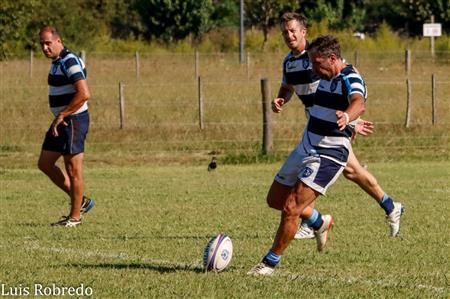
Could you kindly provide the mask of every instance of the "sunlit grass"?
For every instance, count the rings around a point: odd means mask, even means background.
[[[403,219],[400,238],[390,238],[382,209],[355,185],[340,177],[327,196],[319,199],[318,208],[324,213],[332,213],[336,221],[328,248],[324,254],[317,254],[314,240],[294,241],[284,255],[275,277],[266,279],[248,277],[245,273],[260,260],[270,246],[279,220],[279,213],[266,207],[265,196],[279,164],[249,165],[232,166],[219,164],[215,172],[207,172],[206,166],[122,167],[87,166],[85,172],[88,194],[96,199],[97,205],[85,218],[83,225],[75,229],[52,228],[49,223],[68,211],[67,197],[37,170],[3,170],[0,227],[2,234],[0,242],[0,275],[3,284],[28,286],[34,283],[73,286],[85,285],[92,287],[96,298],[167,298],[171,297],[202,298],[296,298],[307,295],[322,298],[448,298],[449,227],[445,224],[449,212],[449,163],[425,162],[368,163],[368,167],[389,194],[407,206]],[[220,274],[204,274],[201,269],[202,251],[210,236],[220,232],[230,234],[234,244],[234,255],[230,268]]]

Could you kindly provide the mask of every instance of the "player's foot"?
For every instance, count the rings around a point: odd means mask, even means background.
[[[260,276],[270,276],[273,274],[274,270],[274,268],[269,266],[262,262],[261,262],[254,266],[248,273],[247,271],[247,275]]]
[[[80,211],[80,212],[82,216],[86,214],[94,207],[95,203],[96,202],[92,199],[88,198],[84,196],[83,195],[83,200],[82,205]]]
[[[314,233],[317,243],[317,249],[319,252],[323,251],[327,243],[328,237],[332,227],[333,223],[333,219],[331,215],[324,215],[322,216],[323,222],[322,226],[317,230]]]
[[[400,219],[404,212],[405,208],[403,204],[398,202],[394,202],[394,208],[392,212],[390,214],[386,216],[387,221],[390,227],[390,234],[393,238],[394,237],[398,236],[400,232]]]
[[[309,228],[307,225],[302,223],[303,224],[300,224],[298,229],[294,237],[294,239],[311,239],[315,237],[313,230],[314,229]]]
[[[53,226],[73,227],[75,227],[79,225],[81,225],[81,219],[75,219],[68,216],[62,216],[61,220],[58,221],[51,224]]]

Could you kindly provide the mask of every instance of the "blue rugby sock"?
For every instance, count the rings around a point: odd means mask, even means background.
[[[263,258],[262,262],[271,267],[275,267],[280,261],[281,260],[281,256],[277,255],[271,251],[270,249],[264,258]]]
[[[322,225],[323,224],[322,215],[315,209],[314,208],[312,215],[308,218],[303,220],[309,227],[315,229],[313,230],[318,230]]]
[[[384,210],[387,216],[388,215],[394,210],[393,200],[385,193],[383,196],[383,197],[379,203],[380,205]]]

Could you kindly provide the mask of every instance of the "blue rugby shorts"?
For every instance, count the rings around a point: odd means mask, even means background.
[[[57,129],[59,136],[57,137],[53,136],[52,134],[51,125],[47,132],[42,146],[42,150],[58,152],[64,155],[83,153],[84,151],[84,146],[89,127],[89,114],[87,110],[78,114],[68,116],[63,119],[69,125],[60,124]]]

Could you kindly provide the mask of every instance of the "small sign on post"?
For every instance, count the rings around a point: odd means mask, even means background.
[[[431,54],[433,58],[435,54],[434,39],[434,38],[442,35],[442,27],[441,23],[434,23],[434,17],[433,15],[431,19],[432,23],[427,23],[423,24],[423,36],[426,37],[430,37],[431,39]]]
[[[442,34],[442,27],[441,23],[426,23],[424,24],[423,25],[423,36],[426,37],[432,37],[441,36]]]

